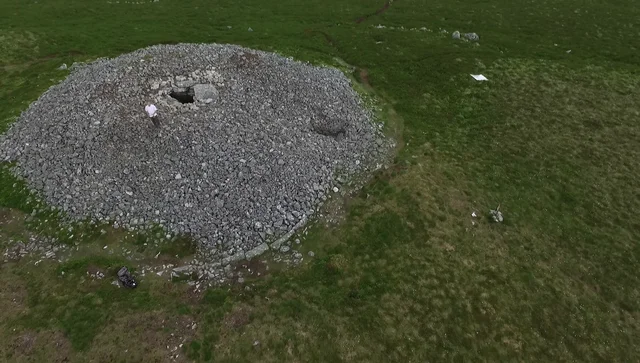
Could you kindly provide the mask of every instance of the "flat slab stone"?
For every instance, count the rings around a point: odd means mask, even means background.
[[[245,257],[249,260],[253,258],[262,254],[268,250],[269,250],[269,247],[267,243],[264,243],[259,245],[253,249],[245,253]]]
[[[210,99],[215,99],[218,95],[218,91],[215,86],[208,84],[195,84],[193,87],[194,97],[196,100],[203,101]]]

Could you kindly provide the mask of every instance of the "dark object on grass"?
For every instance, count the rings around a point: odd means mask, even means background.
[[[121,282],[123,286],[130,288],[135,288],[137,287],[137,283],[132,277],[127,267],[122,267],[117,273],[119,281]]]

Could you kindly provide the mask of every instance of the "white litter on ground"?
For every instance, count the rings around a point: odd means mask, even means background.
[[[472,74],[471,75],[475,80],[480,81],[488,81],[488,80],[484,75],[480,74],[476,75]]]

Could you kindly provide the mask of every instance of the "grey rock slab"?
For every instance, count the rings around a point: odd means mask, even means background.
[[[256,247],[251,250],[246,252],[245,254],[245,258],[247,259],[251,259],[260,255],[269,250],[269,247],[267,243],[262,243]]]
[[[218,94],[216,87],[210,84],[197,84],[193,86],[194,98],[200,101],[206,102],[206,100],[211,99],[217,98]]]
[[[176,87],[183,90],[183,91],[187,91],[188,88],[193,87],[196,83],[196,81],[192,80],[180,80],[175,82],[175,87]]]
[[[222,265],[226,266],[233,262],[235,262],[246,258],[244,251],[242,251],[240,252],[230,256],[228,256],[222,259]]]
[[[183,265],[185,266],[176,267],[171,270],[174,272],[180,274],[185,273],[187,274],[192,272],[195,270],[195,266],[191,265]]]

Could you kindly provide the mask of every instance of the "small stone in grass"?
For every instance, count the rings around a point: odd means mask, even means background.
[[[470,41],[475,41],[473,42],[479,41],[479,37],[478,34],[474,33],[468,33],[464,34],[464,37]]]
[[[497,208],[496,210],[492,210],[491,209],[490,214],[494,222],[499,223],[503,222],[504,219],[502,214]]]

